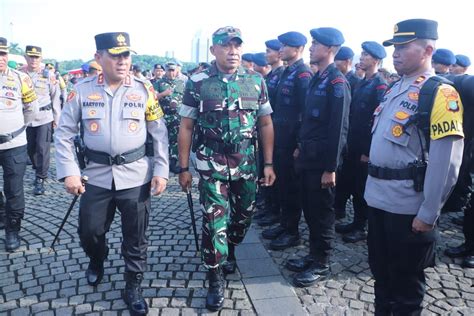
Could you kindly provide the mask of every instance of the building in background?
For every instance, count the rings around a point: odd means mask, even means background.
[[[191,61],[195,63],[205,62],[209,62],[211,57],[210,54],[209,49],[211,45],[211,42],[209,36],[206,36],[207,33],[205,33],[201,30],[199,30],[195,35],[192,41]]]

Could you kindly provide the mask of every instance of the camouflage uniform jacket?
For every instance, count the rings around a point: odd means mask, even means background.
[[[245,70],[241,67],[233,74],[228,76],[220,73],[215,65],[210,68],[193,76],[187,83],[180,111],[181,116],[191,118],[196,121],[199,138],[196,153],[197,170],[204,179],[211,177],[222,181],[235,180],[240,178],[253,179],[256,171],[254,151],[254,145],[246,145],[255,137],[257,120],[259,116],[264,116],[272,113],[268,98],[267,88],[264,79],[254,71]],[[235,152],[216,152],[205,145],[210,142],[234,145],[240,148]]]
[[[185,82],[177,78],[176,79],[172,79],[164,77],[156,83],[156,89],[158,93],[160,93],[170,89],[173,91],[171,95],[164,97],[160,100],[160,104],[162,107],[165,115],[173,115],[178,113],[178,105],[181,104],[184,92]]]

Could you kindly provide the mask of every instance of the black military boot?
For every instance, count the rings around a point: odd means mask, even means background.
[[[125,272],[124,276],[126,283],[125,288],[122,293],[122,297],[125,302],[128,306],[131,315],[133,316],[146,315],[148,312],[148,306],[142,295],[141,283],[143,279],[143,273]]]
[[[103,277],[104,273],[104,262],[107,257],[109,252],[109,248],[105,246],[105,252],[103,257],[101,258],[90,258],[90,262],[86,271],[86,277],[87,281],[90,286],[97,286],[101,281]]]
[[[231,274],[235,273],[236,267],[237,267],[236,263],[235,252],[235,245],[230,243],[228,243],[228,254],[226,262],[225,261],[222,265],[222,269],[224,274]]]
[[[44,179],[39,178],[37,177],[34,184],[34,189],[33,191],[34,195],[41,195],[45,194],[44,183]]]
[[[5,245],[6,251],[12,252],[16,250],[20,247],[20,240],[19,233],[21,225],[21,219],[15,219],[9,218],[7,222],[6,228]]]
[[[206,308],[212,311],[218,311],[223,308],[224,301],[224,297],[225,283],[222,271],[219,267],[214,269],[210,269],[208,273],[209,286],[207,295],[206,300]]]

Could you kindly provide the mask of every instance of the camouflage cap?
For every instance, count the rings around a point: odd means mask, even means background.
[[[8,50],[8,46],[7,39],[2,37],[0,37],[0,52],[8,53],[9,52]]]
[[[243,42],[240,29],[230,26],[225,26],[227,27],[222,27],[217,30],[213,33],[212,38],[213,45],[226,45],[230,40],[235,39],[239,39],[241,44]]]

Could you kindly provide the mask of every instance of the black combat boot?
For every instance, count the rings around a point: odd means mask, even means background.
[[[206,308],[212,311],[218,311],[223,308],[224,301],[224,297],[225,283],[222,270],[219,268],[209,269],[208,275],[209,285],[206,301]]]
[[[97,258],[92,258],[91,256],[90,261],[88,267],[86,271],[86,277],[87,281],[90,286],[97,286],[101,281],[103,277],[104,273],[104,262],[107,257],[109,252],[109,249],[106,245],[104,255]]]
[[[122,293],[122,297],[125,302],[128,306],[131,316],[147,315],[148,311],[148,306],[142,295],[141,283],[143,279],[143,274],[134,272],[125,272],[124,276],[126,283],[125,288]]]
[[[222,269],[224,274],[234,274],[237,266],[236,264],[235,251],[235,245],[229,242],[228,245],[228,253],[227,260],[222,265]]]
[[[45,194],[44,183],[44,179],[38,178],[36,178],[34,185],[34,189],[33,191],[34,195],[41,195]]]
[[[19,233],[21,225],[21,219],[10,218],[7,221],[5,229],[6,227],[5,245],[6,251],[12,252],[16,250],[20,247],[20,240]]]

